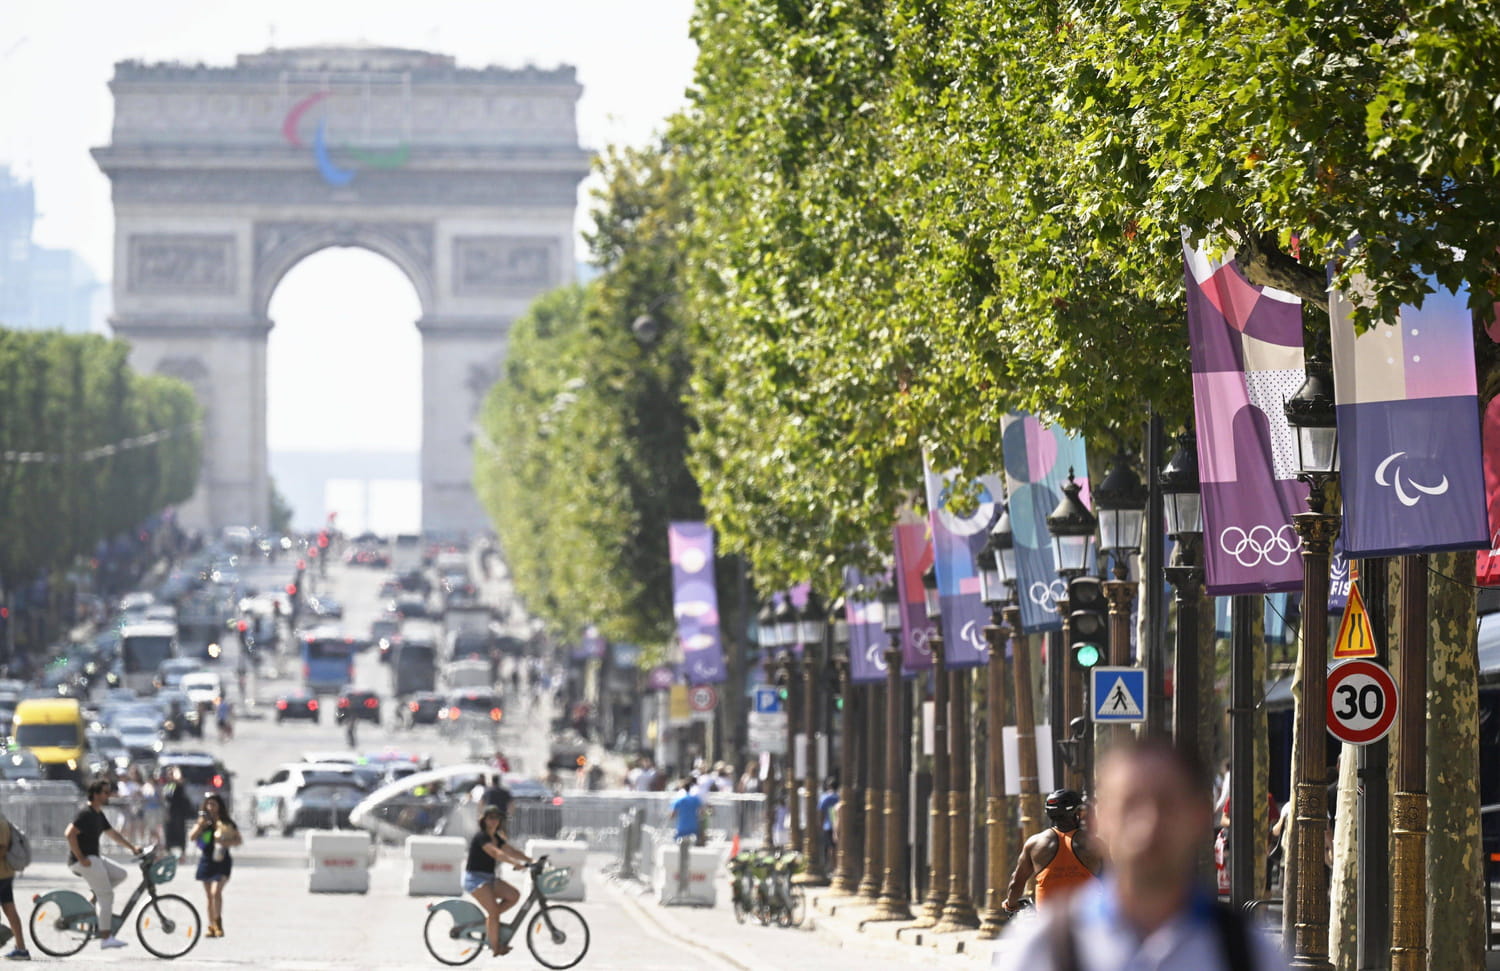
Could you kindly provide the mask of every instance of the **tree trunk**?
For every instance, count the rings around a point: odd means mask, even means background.
[[[1332,874],[1330,884],[1330,960],[1336,971],[1358,971],[1358,867],[1360,831],[1358,805],[1358,751],[1356,746],[1345,744],[1341,748],[1336,799]]]
[[[1258,704],[1252,720],[1253,742],[1253,765],[1256,799],[1254,815],[1255,846],[1259,848],[1256,854],[1254,896],[1258,898],[1266,895],[1268,862],[1266,850],[1270,845],[1270,819],[1267,795],[1269,791],[1269,747],[1267,714],[1264,704]],[[1253,650],[1251,668],[1256,686],[1267,684],[1268,662],[1265,628],[1265,597],[1256,598],[1259,606],[1252,620],[1252,642]]]
[[[1479,812],[1478,707],[1475,595],[1470,587],[1445,578],[1472,579],[1474,558],[1467,552],[1430,555],[1429,594],[1429,667],[1427,697],[1427,783],[1429,803],[1427,862],[1429,968],[1451,969],[1483,968],[1487,926]]]

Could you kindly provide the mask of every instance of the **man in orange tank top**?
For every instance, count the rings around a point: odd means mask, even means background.
[[[1083,799],[1077,791],[1062,789],[1049,794],[1044,809],[1053,826],[1027,840],[1022,849],[1003,906],[1006,911],[1015,912],[1029,879],[1036,877],[1035,902],[1040,911],[1063,901],[1081,887],[1098,878],[1104,863],[1098,843],[1090,839],[1081,826],[1079,815],[1083,807]]]

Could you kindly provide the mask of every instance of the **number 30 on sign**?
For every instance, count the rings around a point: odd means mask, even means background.
[[[1398,704],[1396,683],[1384,666],[1366,660],[1352,660],[1335,666],[1329,673],[1327,681],[1327,725],[1329,733],[1339,740],[1353,745],[1365,745],[1385,737],[1395,722]]]

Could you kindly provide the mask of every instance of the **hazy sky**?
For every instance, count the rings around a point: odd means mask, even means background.
[[[35,183],[38,211],[36,242],[78,250],[104,280],[112,278],[112,224],[108,183],[87,152],[109,141],[113,107],[107,86],[115,61],[129,59],[230,64],[236,55],[276,47],[358,43],[421,48],[454,55],[463,66],[575,65],[584,91],[578,106],[580,138],[587,148],[644,143],[682,100],[696,54],[687,33],[693,0],[265,0],[0,0],[0,161]],[[416,448],[420,438],[418,306],[414,292],[394,265],[364,251],[324,250],[289,272],[272,301],[270,442],[273,449]]]

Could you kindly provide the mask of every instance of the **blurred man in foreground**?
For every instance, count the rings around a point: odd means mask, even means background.
[[[1110,863],[1101,882],[1080,890],[1068,903],[1027,924],[1014,926],[996,948],[993,967],[1031,971],[1281,971],[1288,966],[1272,939],[1251,929],[1240,916],[1222,905],[1195,880],[1194,865],[1200,848],[1209,838],[1212,816],[1211,782],[1201,766],[1163,740],[1144,740],[1112,750],[1100,765],[1094,817],[1097,835],[1107,849]]]

